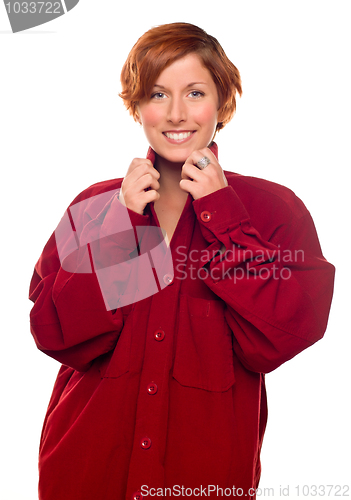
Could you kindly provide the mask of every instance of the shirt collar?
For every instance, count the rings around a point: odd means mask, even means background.
[[[191,208],[193,199],[189,192],[188,196],[182,213],[180,217],[182,224],[186,223],[187,220],[189,224],[190,222],[189,228],[193,226],[195,219],[195,213],[193,209],[189,209]],[[145,206],[144,214],[151,216],[154,220],[157,220],[157,216],[154,209],[154,202],[150,202]],[[150,146],[147,154],[147,158],[154,164],[156,156],[155,152]],[[216,143],[212,142],[209,148],[215,156],[218,161],[218,147]],[[171,241],[174,241],[173,237]],[[180,219],[177,223],[179,224]]]

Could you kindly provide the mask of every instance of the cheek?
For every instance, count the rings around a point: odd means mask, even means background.
[[[194,117],[198,123],[202,125],[202,126],[207,125],[211,127],[215,123],[216,125],[218,114],[217,109],[215,105],[208,104],[208,105],[201,107],[201,109],[197,110],[196,117]]]
[[[160,111],[156,109],[152,109],[148,107],[143,108],[145,109],[140,110],[141,112],[141,117],[142,125],[145,127],[154,127],[159,123],[160,119]]]

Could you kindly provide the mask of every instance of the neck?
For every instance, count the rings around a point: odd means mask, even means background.
[[[159,192],[161,194],[166,195],[172,198],[183,198],[187,197],[188,193],[184,191],[180,188],[179,183],[181,179],[181,175],[182,167],[184,163],[174,163],[167,160],[161,157],[156,154],[155,162],[154,167],[159,171],[160,175],[159,181],[160,185]]]

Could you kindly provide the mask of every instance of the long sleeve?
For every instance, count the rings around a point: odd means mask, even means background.
[[[124,307],[109,307],[107,295],[107,290],[103,291],[99,270],[120,263],[124,265],[124,275],[120,277],[120,282],[126,283],[131,266],[131,254],[136,251],[135,227],[148,226],[150,217],[134,213],[121,205],[116,196],[116,189],[107,191],[105,186],[96,185],[79,195],[69,207],[58,226],[46,245],[34,271],[30,286],[30,298],[34,303],[30,316],[32,334],[39,349],[62,363],[80,371],[86,371],[94,359],[114,348],[123,327],[124,317]]]
[[[192,202],[200,224],[202,233],[212,251],[211,256],[224,245],[226,250],[204,264],[207,270],[206,285],[226,303],[226,319],[233,332],[233,348],[245,367],[256,372],[270,372],[289,359],[321,338],[325,332],[333,292],[334,268],[323,257],[312,218],[302,202],[287,188],[263,181],[264,189],[255,180],[249,190],[248,180],[242,182],[239,177],[233,179],[230,186]]]

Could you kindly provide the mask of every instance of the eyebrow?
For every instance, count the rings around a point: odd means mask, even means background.
[[[205,82],[192,82],[188,84],[185,88],[187,88],[200,84],[207,85],[207,83]],[[161,89],[165,89],[166,87],[163,86],[158,84],[155,84],[154,87],[161,88]]]

